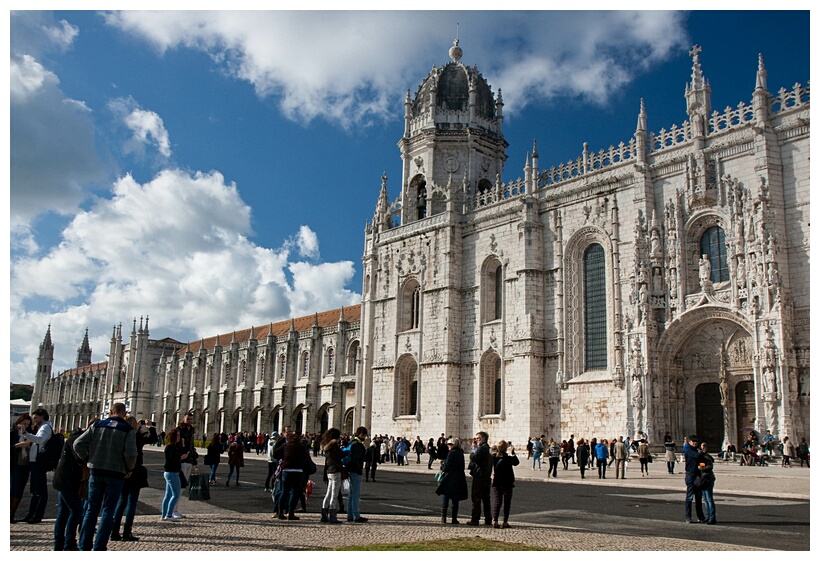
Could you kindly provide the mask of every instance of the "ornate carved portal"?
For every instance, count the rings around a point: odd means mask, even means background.
[[[755,418],[755,395],[753,377],[753,341],[748,332],[732,321],[721,319],[712,319],[706,322],[688,327],[690,335],[682,337],[669,372],[669,410],[668,426],[682,435],[696,432],[715,452],[725,445],[727,440],[734,439],[741,429]]]

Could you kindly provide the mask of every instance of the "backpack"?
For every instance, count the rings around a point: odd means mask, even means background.
[[[343,467],[347,468],[350,464],[352,460],[352,456],[351,452],[350,445],[348,445],[341,448],[342,455],[341,456],[340,462]]]
[[[63,451],[65,440],[63,433],[53,433],[52,435],[39,452],[37,458],[37,464],[42,467],[45,471],[53,471],[57,466]]]

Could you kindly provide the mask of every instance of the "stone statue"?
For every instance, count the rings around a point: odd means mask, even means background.
[[[772,367],[768,366],[764,368],[763,374],[764,392],[767,393],[773,393],[777,390],[776,386],[775,373]]]
[[[661,256],[662,254],[661,243],[659,235],[657,230],[652,230],[650,245],[650,255],[653,257]]]
[[[706,282],[710,282],[711,274],[711,265],[708,254],[703,254],[699,262],[699,277],[702,284]]]
[[[639,408],[643,406],[642,393],[642,385],[640,377],[637,375],[633,375],[632,380],[632,400],[634,405]]]

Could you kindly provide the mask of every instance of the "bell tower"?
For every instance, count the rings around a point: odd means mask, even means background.
[[[405,132],[398,144],[401,151],[403,163],[401,202],[401,221],[402,225],[442,212],[447,208],[447,203],[466,194],[473,194],[493,186],[503,173],[507,145],[502,133],[503,105],[500,88],[496,97],[487,82],[475,66],[469,67],[461,62],[463,53],[457,38],[449,50],[450,62],[440,67],[433,67],[412,98],[408,89],[405,101]]]

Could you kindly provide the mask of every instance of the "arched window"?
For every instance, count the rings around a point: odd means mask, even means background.
[[[503,271],[501,263],[496,258],[491,258],[484,264],[481,279],[482,313],[484,322],[496,321],[502,319],[503,301]]]
[[[600,244],[591,244],[585,251],[583,260],[584,274],[584,323],[585,345],[585,370],[603,370],[607,368],[606,271],[604,249]]]
[[[712,226],[703,233],[700,240],[700,255],[708,255],[711,267],[711,273],[710,280],[713,282],[723,282],[729,280],[729,273],[727,261],[727,254],[724,230],[718,226]]]
[[[421,292],[419,283],[415,280],[411,280],[405,284],[402,294],[402,304],[401,330],[404,331],[412,329],[418,329],[420,324],[421,306],[420,298]]]
[[[281,353],[280,358],[279,379],[282,380],[286,379],[285,378],[286,370],[286,355]]]
[[[309,374],[309,354],[306,350],[302,355],[302,362],[301,377],[307,378]]]
[[[334,374],[334,350],[332,347],[327,350],[327,369],[326,374],[330,376]]]
[[[395,410],[397,416],[417,415],[419,382],[418,371],[418,364],[412,356],[406,355],[398,363],[396,369],[396,376],[395,399],[396,406]]]
[[[358,358],[359,348],[359,341],[355,341],[350,344],[348,355],[348,363],[347,374],[350,376],[355,376],[358,372],[359,356]]]
[[[482,359],[480,363],[481,387],[481,415],[497,415],[501,414],[502,400],[501,359],[495,351],[489,351]]]
[[[425,184],[421,183],[418,188],[416,207],[417,209],[417,219],[424,219],[427,215],[427,192]]]

